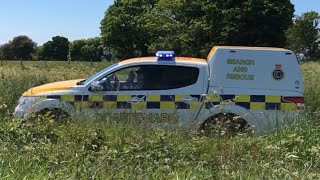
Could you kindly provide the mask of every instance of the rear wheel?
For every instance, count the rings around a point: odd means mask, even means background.
[[[242,133],[247,134],[252,134],[252,129],[248,123],[247,124],[246,120],[241,117],[231,113],[221,113],[207,119],[203,124],[201,128],[201,131],[204,135],[209,136],[216,136],[220,137],[223,136],[232,137]]]

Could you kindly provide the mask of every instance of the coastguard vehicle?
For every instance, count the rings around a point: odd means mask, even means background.
[[[27,119],[36,114],[44,114],[48,112],[61,113],[73,117],[81,116],[87,117],[92,114],[103,114],[107,118],[120,121],[144,123],[159,125],[186,127],[201,129],[223,125],[232,131],[243,131],[249,128],[257,132],[263,132],[275,127],[279,127],[282,123],[294,118],[304,107],[303,88],[303,80],[299,65],[295,55],[292,51],[280,48],[248,47],[214,46],[206,59],[202,59],[187,57],[175,57],[174,52],[168,51],[158,51],[155,57],[144,57],[125,60],[110,66],[87,79],[81,80],[74,80],[52,83],[32,88],[25,92],[20,99],[14,113],[15,119]]]

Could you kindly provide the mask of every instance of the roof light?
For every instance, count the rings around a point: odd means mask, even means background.
[[[158,60],[174,60],[175,55],[174,51],[159,51],[156,53],[156,57],[158,57]]]

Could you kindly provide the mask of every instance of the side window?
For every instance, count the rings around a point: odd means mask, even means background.
[[[103,87],[103,91],[124,91],[147,90],[162,90],[175,89],[185,87],[196,83],[199,75],[199,69],[195,67],[176,66],[162,65],[146,65],[142,66],[138,66],[122,69],[101,79],[98,83]]]
[[[162,90],[169,89],[175,89],[184,87],[192,85],[196,83],[198,79],[199,73],[199,69],[195,67],[174,66],[168,66],[166,67],[162,67],[162,68],[159,73],[161,73],[161,75],[159,80],[158,87],[155,89],[164,89]]]
[[[139,77],[139,72],[141,68],[142,67],[132,67],[128,68],[122,69],[114,73],[114,75],[119,81],[118,89],[116,89],[120,91],[137,90],[142,90],[143,88],[143,78],[142,80],[140,75]]]

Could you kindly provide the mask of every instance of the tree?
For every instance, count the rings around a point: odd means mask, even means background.
[[[202,57],[206,57],[210,49],[214,45],[230,45],[253,46],[270,46],[283,47],[285,44],[285,32],[292,23],[294,8],[289,0],[269,0],[261,1],[245,0],[241,1],[235,0],[217,0],[213,1],[193,0],[146,0],[142,1],[134,0],[116,0],[114,4],[107,9],[105,16],[101,23],[101,34],[106,44],[115,51],[120,59],[143,55],[149,55],[160,49],[171,49],[176,51],[177,55],[184,55]]]
[[[144,26],[150,34],[149,41],[149,54],[160,49],[167,49],[174,50],[179,55],[185,55],[199,57],[205,57],[212,46],[213,42],[217,42],[216,36],[212,36],[220,28],[213,28],[213,24],[218,26],[220,19],[214,15],[219,13],[213,13],[211,17],[210,22],[206,20],[206,7],[211,4],[205,1],[197,0],[194,1],[190,0],[181,1],[183,0],[159,0],[152,10],[144,14],[143,21]],[[215,8],[211,8],[211,11],[218,11]]]
[[[288,48],[294,51],[298,54],[304,54],[307,58],[312,59],[319,59],[320,57],[320,29],[319,27],[320,17],[319,13],[313,11],[302,14],[294,19],[294,24],[286,31],[287,41]]]
[[[59,36],[56,36],[52,38],[52,41],[47,41],[49,42],[44,43],[41,55],[44,59],[51,60],[68,60],[69,46],[70,43],[67,38]]]
[[[43,56],[43,46],[39,46],[36,48],[35,59],[38,60],[43,60],[44,59]]]
[[[81,40],[76,40],[72,42],[71,42],[69,46],[70,50],[69,49],[71,60],[73,60],[84,61],[85,59],[83,57],[81,52],[81,48],[85,45],[86,45],[86,40],[84,39],[79,39]]]
[[[27,36],[21,35],[23,36],[20,36],[14,37],[12,41],[10,41],[2,46],[2,50],[5,58],[11,60],[15,60],[19,59],[23,60],[32,59],[32,54],[36,52],[36,43],[34,42]]]
[[[1,46],[2,51],[3,53],[4,59],[11,60],[13,60],[15,56],[14,55],[13,45],[9,42],[10,43],[7,43]]]
[[[28,36],[19,36],[14,38],[13,38],[12,42],[11,42],[13,46],[13,51],[16,58],[17,59],[21,59],[25,60],[30,59],[32,58],[32,54],[36,52],[36,43],[31,40]]]
[[[54,58],[54,51],[53,42],[51,41],[47,41],[49,42],[44,43],[42,48],[39,53],[43,60],[53,60]]]
[[[230,45],[260,46],[266,46],[285,47],[285,32],[292,24],[292,20],[294,11],[294,7],[290,1],[291,0],[269,0],[259,1],[247,0],[243,1],[229,0],[219,0],[217,7],[222,9],[222,32],[220,33],[221,37],[221,44]]]
[[[5,59],[2,46],[0,46],[0,60],[1,60]]]
[[[142,15],[153,8],[153,5],[159,0],[116,0],[113,5],[110,6],[106,12],[104,17],[101,23],[101,34],[104,41],[105,46],[112,48],[114,52],[117,52],[117,57],[120,59],[124,59],[132,57],[144,55],[148,54],[148,47],[149,37],[150,33],[148,33],[141,20]]]
[[[87,39],[86,45],[84,45],[81,49],[81,53],[84,59],[88,60],[97,61],[101,61],[101,57],[103,56],[103,50],[104,48],[102,44],[101,43],[101,39],[99,38],[89,38],[91,39]]]
[[[103,56],[104,47],[101,41],[101,38],[99,37],[95,37],[97,38],[92,38],[86,39],[76,40],[70,44],[70,55],[72,60],[89,61],[87,60],[97,61],[101,61],[101,57]]]

